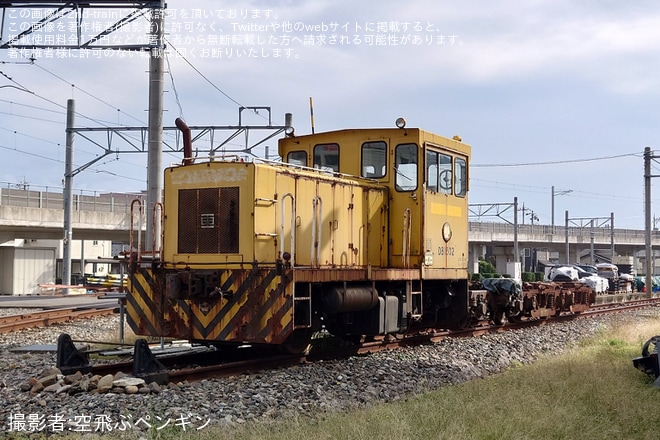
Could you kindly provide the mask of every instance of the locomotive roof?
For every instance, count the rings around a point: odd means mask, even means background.
[[[451,138],[418,128],[403,128],[390,127],[386,128],[362,128],[342,129],[310,134],[288,136],[279,140],[280,148],[292,145],[292,143],[301,145],[335,141],[336,142],[356,140],[362,141],[374,139],[410,137],[411,141],[420,143],[427,142],[433,143],[468,154],[470,153],[471,147],[467,144],[463,143],[459,136],[455,136]]]

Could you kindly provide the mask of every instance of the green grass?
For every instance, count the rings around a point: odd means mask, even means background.
[[[625,322],[597,338],[583,343],[579,347],[561,355],[552,355],[526,366],[517,365],[499,375],[441,389],[435,392],[413,397],[406,401],[381,405],[348,414],[326,414],[314,419],[300,417],[268,422],[247,423],[236,428],[210,428],[196,433],[161,432],[151,437],[162,439],[230,439],[234,440],[251,439],[311,440],[320,439],[466,439],[657,439],[660,435],[660,389],[653,387],[653,380],[632,366],[632,358],[640,356],[643,343],[652,336],[660,334],[660,322],[657,318]]]

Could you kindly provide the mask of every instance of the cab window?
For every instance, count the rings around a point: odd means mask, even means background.
[[[307,153],[304,151],[292,151],[287,154],[287,160],[286,162],[293,165],[303,166],[307,166]]]
[[[362,177],[371,178],[381,178],[385,176],[386,172],[386,158],[387,144],[383,141],[376,141],[374,142],[366,142],[362,144],[361,157],[361,163]]]
[[[467,166],[465,158],[455,158],[455,195],[461,197],[465,197],[467,193]]]
[[[451,194],[452,192],[453,179],[452,172],[452,157],[448,155],[432,151],[427,151],[426,157],[427,185],[428,190],[445,194]]]
[[[401,144],[396,146],[395,155],[395,170],[396,174],[395,183],[395,187],[397,191],[414,191],[417,187],[418,174],[417,171],[418,156],[417,152],[418,148],[416,144]]]
[[[314,160],[313,167],[324,171],[335,172],[339,172],[339,144],[319,144],[314,147]]]

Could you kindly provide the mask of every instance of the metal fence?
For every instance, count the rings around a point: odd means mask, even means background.
[[[545,236],[549,235],[562,236],[566,236],[566,227],[537,224],[532,225],[528,224],[518,224],[518,234],[536,236]],[[492,233],[513,235],[514,231],[514,225],[509,223],[487,222],[469,222],[469,231],[472,232]],[[569,237],[589,237],[593,233],[594,238],[605,240],[610,238],[613,230],[609,227],[594,227],[586,226],[582,227],[572,226],[568,226],[568,233]],[[641,230],[621,229],[614,228],[614,233],[618,240],[624,238],[633,241],[639,240],[643,242],[645,239],[645,231]],[[656,233],[654,230],[654,237]]]
[[[15,184],[3,182],[0,188],[0,205],[49,209],[64,209],[64,196],[62,188],[40,187],[35,185]],[[87,190],[74,190],[72,203],[74,211],[87,211],[121,213],[130,213],[130,207],[133,200],[138,199],[144,203],[147,194],[141,193],[111,193]]]

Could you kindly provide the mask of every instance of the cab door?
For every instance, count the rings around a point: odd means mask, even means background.
[[[467,232],[465,219],[467,215],[467,157],[458,153],[427,144],[424,150],[425,158],[424,224],[423,229],[424,261],[425,272],[432,278],[453,278],[457,276],[457,272],[466,268],[467,250]]]
[[[415,143],[398,143],[391,149],[393,171],[390,210],[389,214],[390,224],[390,267],[406,268],[419,267],[421,251],[421,226],[423,222],[421,215],[422,162],[420,147]]]

